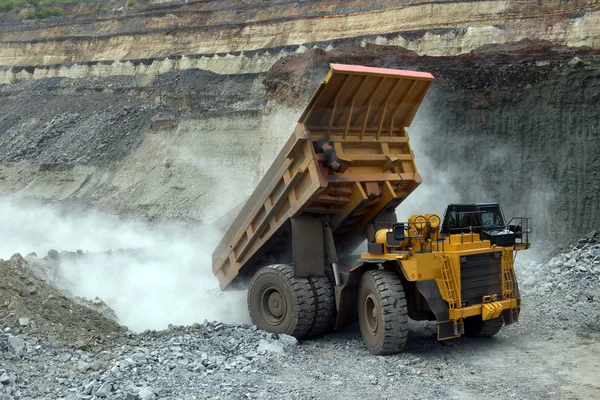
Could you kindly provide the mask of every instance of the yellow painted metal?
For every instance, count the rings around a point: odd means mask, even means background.
[[[412,281],[437,279],[436,280],[442,279],[442,268],[441,261],[438,254],[432,253],[425,253],[423,254],[415,254],[411,256],[407,256],[407,259],[399,258],[407,280]]]
[[[480,234],[461,234],[451,235],[444,240],[438,240],[440,225],[440,220],[437,215],[429,214],[420,215],[416,214],[409,219],[409,227],[405,230],[405,235],[414,235],[415,239],[401,242],[399,246],[392,247],[384,246],[384,254],[361,253],[362,260],[379,260],[377,262],[396,261],[404,277],[409,281],[420,281],[435,280],[443,300],[449,304],[449,321],[458,321],[464,318],[479,316],[484,320],[498,318],[503,310],[518,309],[518,297],[514,267],[513,248],[505,248],[494,245],[488,240],[481,240]],[[498,272],[501,276],[502,293],[491,293],[482,297],[480,304],[463,306],[461,295],[461,257],[471,255],[502,252],[501,268]],[[376,234],[376,242],[386,244],[386,234],[391,230],[381,229]],[[437,238],[433,241],[426,239],[427,235]]]
[[[482,306],[481,312],[482,320],[489,320],[494,319],[499,317],[503,309],[503,305],[498,302],[492,302],[490,303],[483,303]]]
[[[415,253],[427,251],[438,251],[441,246],[439,242],[439,230],[441,222],[439,216],[432,214],[421,215],[415,214],[410,217],[404,232],[405,239],[392,247],[402,250],[412,249]],[[387,236],[387,232],[392,232],[391,228],[383,229],[376,232],[375,239],[376,243],[386,244]]]
[[[378,243],[383,244],[385,245],[387,241],[387,236],[388,230],[384,229],[381,229],[377,231],[375,237],[375,242]],[[384,246],[384,250],[386,247],[387,246]]]
[[[435,214],[425,214],[425,218],[426,218],[429,225],[432,229],[436,229],[436,230],[440,227],[441,223],[441,220],[439,216]]]
[[[443,298],[448,302],[449,310],[456,309],[460,304],[460,281],[453,267],[450,255],[444,253],[437,255],[440,260],[441,274],[441,279],[437,279],[437,283]]]
[[[415,215],[411,215],[411,216],[408,221],[409,223],[409,227],[414,229],[416,232],[420,233],[426,228],[427,224],[427,219],[425,216],[416,214]]]
[[[393,261],[400,260],[401,256],[394,254],[377,254],[365,253],[361,253],[361,259],[368,260],[389,261]]]
[[[482,315],[483,304],[479,304],[470,306],[457,309],[451,310],[449,314],[449,319],[455,321],[460,319],[469,317]],[[501,306],[500,312],[504,310],[515,309],[517,308],[517,299],[509,299],[507,300],[503,300],[493,303]],[[490,302],[485,304],[491,304]]]
[[[503,249],[502,260],[502,285],[503,291],[502,295],[503,299],[508,299],[512,297],[516,294],[516,278],[514,270],[513,259],[513,254],[510,249]]]

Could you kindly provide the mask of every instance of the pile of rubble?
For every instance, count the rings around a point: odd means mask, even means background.
[[[47,342],[30,337],[18,337],[0,333],[0,343],[5,359],[10,360],[12,370],[0,369],[0,399],[17,399],[35,397],[62,399],[94,399],[111,398],[148,400],[158,398],[203,398],[217,395],[236,398],[263,398],[260,381],[273,372],[271,366],[274,359],[280,359],[295,354],[297,342],[292,336],[268,334],[248,325],[228,325],[206,322],[187,327],[173,327],[161,332],[151,331],[138,335],[131,333],[122,345],[86,350],[51,347]]]
[[[67,297],[77,304],[81,305],[96,311],[105,317],[115,321],[119,322],[117,315],[102,299],[95,297],[93,300],[73,295],[70,289],[74,285],[65,277],[60,268],[60,263],[71,261],[74,259],[80,258],[86,255],[81,249],[75,252],[62,251],[60,253],[56,250],[50,249],[45,257],[39,258],[36,253],[31,253],[26,256],[22,265],[25,270],[37,278],[42,280],[50,284],[60,291],[63,295]]]
[[[581,293],[597,289],[600,284],[600,243],[580,243],[569,251],[556,255],[548,263],[540,263],[533,261],[519,261],[517,265],[517,272],[520,276],[520,285],[528,289],[527,292],[532,295],[543,295],[551,293],[557,290],[565,293],[567,300],[571,300]]]
[[[525,310],[530,310],[535,318],[545,318],[548,328],[580,327],[600,330],[600,274],[600,245],[597,241],[585,239],[579,242],[569,250],[556,255],[547,262],[525,261],[517,261],[516,270]]]
[[[16,400],[32,398],[74,399],[196,399],[209,397],[230,399],[321,398],[320,388],[305,392],[315,378],[332,385],[330,391],[342,390],[348,384],[348,391],[368,396],[375,388],[382,393],[395,393],[407,376],[416,378],[407,393],[447,398],[446,385],[439,374],[440,363],[451,363],[443,369],[456,369],[447,353],[462,353],[465,358],[476,348],[483,351],[482,343],[462,339],[454,342],[435,342],[435,325],[419,324],[411,328],[409,352],[390,358],[371,357],[362,344],[358,332],[341,332],[300,346],[293,337],[262,332],[252,325],[209,322],[187,326],[170,326],[165,330],[134,333],[119,325],[107,311],[113,311],[99,299],[93,301],[77,298],[53,286],[62,279],[56,266],[62,257],[81,257],[81,253],[58,254],[52,251],[45,257],[15,255],[8,261],[0,261],[0,326],[0,400]],[[589,336],[589,332],[600,331],[600,302],[596,295],[600,289],[600,243],[587,240],[552,258],[549,262],[519,261],[516,266],[523,303],[522,323],[503,332],[491,348],[502,345],[502,336],[520,337],[520,328],[534,335],[558,335],[565,330],[575,330]],[[344,384],[345,373],[355,365],[358,359],[369,373],[359,379],[354,377]],[[473,365],[455,373],[457,378],[476,369]],[[505,383],[499,383],[497,387],[488,387],[495,394]],[[538,394],[535,388],[529,388],[529,394]],[[540,393],[551,389],[543,387]]]
[[[3,321],[3,332],[11,334],[30,334],[47,341],[53,345],[60,347],[85,348],[108,342],[115,343],[122,339],[127,332],[126,328],[118,324],[113,318],[108,318],[93,307],[101,310],[108,307],[101,303],[97,304],[81,299],[74,299],[57,289],[53,281],[44,276],[39,269],[33,268],[36,264],[31,261],[34,256],[28,256],[29,262],[19,254],[15,254],[8,261],[0,260],[0,316]]]
[[[147,331],[136,334],[119,325],[113,311],[99,299],[91,300],[75,297],[67,290],[68,284],[59,268],[60,262],[68,258],[84,256],[83,252],[61,253],[51,250],[44,258],[31,253],[25,257],[15,253],[8,261],[0,260],[0,275],[7,278],[0,281],[0,353],[5,361],[0,358],[0,400],[33,398],[84,399],[121,398],[125,399],[194,398],[191,394],[205,396],[224,395],[236,398],[262,398],[269,395],[260,385],[260,381],[271,372],[273,358],[283,358],[296,353],[296,339],[286,335],[275,335],[257,330],[255,326],[206,322],[185,327],[170,326],[165,331]]]

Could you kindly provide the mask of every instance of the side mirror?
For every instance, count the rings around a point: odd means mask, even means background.
[[[401,241],[405,240],[405,227],[404,223],[396,223],[398,224],[394,224],[392,230],[393,230],[393,234],[394,240]]]

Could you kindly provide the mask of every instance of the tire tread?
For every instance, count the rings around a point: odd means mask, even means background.
[[[335,307],[335,298],[333,288],[327,277],[323,276],[324,277],[312,277],[308,278],[313,294],[315,301],[315,311],[313,325],[306,337],[314,338],[320,336],[333,328],[335,321],[335,316],[336,312]]]
[[[312,328],[315,311],[315,301],[309,281],[305,278],[294,278],[293,267],[285,264],[275,264],[261,268],[253,277],[248,294],[248,299],[255,295],[254,292],[252,282],[256,281],[261,275],[268,274],[277,274],[284,281],[292,296],[293,306],[297,311],[293,316],[293,321],[290,328],[286,333],[299,339],[304,338]],[[251,305],[249,299],[247,304]]]
[[[408,333],[408,313],[406,299],[403,287],[401,282],[397,275],[392,271],[380,269],[365,272],[362,279],[371,281],[382,306],[384,337],[380,344],[374,349],[370,349],[372,353],[379,355],[384,355],[397,353],[402,351],[406,344]]]

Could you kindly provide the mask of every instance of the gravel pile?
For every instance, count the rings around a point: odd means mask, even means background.
[[[523,262],[527,267],[527,272],[522,286],[529,286],[531,295],[542,295],[554,292],[556,290],[564,292],[567,300],[573,300],[587,292],[593,297],[593,291],[597,289],[600,282],[600,244],[578,248],[566,253],[562,253],[552,258],[548,264],[540,264],[529,262]],[[545,277],[544,282],[540,280]]]
[[[6,261],[0,259],[0,311],[3,321],[5,333],[16,334],[30,334],[43,339],[58,347],[71,347],[83,349],[101,344],[105,342],[117,343],[126,335],[127,329],[111,319],[106,317],[97,311],[75,301],[59,291],[51,282],[32,273],[28,263],[20,254],[16,254]]]
[[[75,285],[66,277],[60,267],[61,263],[78,261],[90,256],[91,253],[78,250],[75,252],[63,251],[59,252],[53,249],[48,251],[47,255],[40,258],[35,252],[27,255],[21,264],[26,271],[37,278],[50,284],[75,303],[93,310],[101,314],[107,318],[119,322],[119,320],[114,310],[98,297],[93,299],[89,299],[73,295],[71,290]],[[119,250],[118,253],[136,253],[133,251]],[[104,253],[108,254],[113,253],[109,251]],[[101,253],[93,253],[93,255],[97,255]]]
[[[265,394],[259,382],[273,372],[272,361],[292,357],[296,352],[297,339],[286,335],[275,335],[260,331],[255,327],[244,325],[228,325],[206,322],[186,327],[172,327],[168,330],[159,332],[151,331],[138,335],[130,334],[128,339],[119,347],[100,347],[93,351],[70,349],[58,349],[29,336],[19,337],[4,333],[0,334],[0,346],[11,367],[1,370],[0,399],[50,398],[59,399],[144,399],[169,398],[192,399],[220,396],[219,398],[262,398]]]
[[[559,254],[546,263],[519,261],[516,266],[524,305],[520,323],[502,329],[496,337],[487,341],[468,338],[438,342],[435,323],[411,321],[407,351],[390,357],[374,357],[365,349],[356,326],[314,340],[298,343],[293,337],[262,332],[252,325],[209,322],[187,326],[172,326],[162,331],[128,332],[101,314],[87,307],[95,301],[69,298],[47,283],[45,277],[55,276],[55,264],[63,257],[82,257],[80,253],[57,253],[53,251],[43,258],[31,255],[0,262],[0,274],[10,278],[0,284],[0,400],[43,399],[249,399],[298,399],[395,398],[400,391],[408,398],[588,398],[572,395],[572,387],[566,385],[577,373],[564,370],[565,366],[577,366],[569,359],[571,351],[593,354],[595,339],[600,331],[600,303],[595,296],[600,290],[600,243],[583,241],[567,252]],[[31,305],[51,296],[61,299],[59,303],[44,302],[47,313]],[[561,356],[557,363],[547,356],[548,347]],[[82,346],[81,337],[96,338]],[[6,298],[12,306],[6,308]]]
[[[600,243],[579,243],[569,251],[561,253],[555,256],[546,263],[540,263],[533,261],[517,261],[517,268],[521,287],[526,288],[529,295],[546,295],[558,291],[565,295],[566,300],[573,300],[588,293],[593,301],[593,292],[597,290],[600,285]]]
[[[593,241],[585,240],[577,244],[568,251],[556,255],[546,263],[540,263],[533,261],[517,261],[516,271],[524,303],[524,309],[534,311],[538,318],[543,318],[550,327],[562,328],[579,327],[600,330],[600,244]]]

